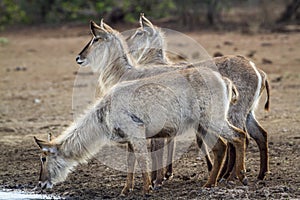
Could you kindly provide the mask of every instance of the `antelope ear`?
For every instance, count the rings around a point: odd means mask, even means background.
[[[34,136],[35,141],[42,151],[46,152],[55,153],[57,152],[57,147],[54,145],[46,141],[38,139],[35,137]]]
[[[144,13],[141,13],[140,16],[140,20],[139,20],[141,28],[148,27],[152,28],[153,30],[154,27],[152,23],[144,16]]]
[[[102,18],[100,23],[100,27],[105,31],[109,33],[113,33],[115,30],[105,23],[103,22],[103,18]]]
[[[91,20],[90,23],[90,27],[91,33],[92,33],[94,37],[100,37],[105,38],[107,37],[107,33],[102,27],[98,26],[95,22]]]
[[[49,146],[49,143],[43,140],[41,140],[37,138],[34,136],[34,139],[37,145],[42,149],[47,146]]]

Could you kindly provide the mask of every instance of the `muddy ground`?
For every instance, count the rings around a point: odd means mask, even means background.
[[[39,28],[6,32],[0,34],[8,40],[0,40],[0,153],[0,187],[10,189],[32,190],[37,184],[40,166],[39,150],[33,139],[33,136],[46,139],[46,134],[51,131],[55,136],[64,130],[73,119],[72,106],[72,95],[74,82],[78,68],[75,62],[75,57],[89,39],[88,27],[63,27],[54,29],[46,28]],[[257,182],[256,178],[259,168],[259,159],[258,148],[252,139],[247,152],[246,164],[249,180],[249,186],[242,186],[237,180],[235,185],[223,185],[210,189],[205,189],[201,187],[207,179],[207,170],[204,160],[197,160],[197,149],[193,144],[188,152],[174,163],[174,179],[165,182],[162,189],[152,192],[150,199],[247,199],[291,199],[300,198],[300,60],[300,33],[271,33],[248,35],[236,33],[192,32],[185,33],[197,41],[212,55],[218,52],[225,54],[239,54],[247,56],[268,74],[271,84],[271,111],[266,113],[263,109],[263,100],[256,112],[259,120],[269,134],[270,162],[271,174],[267,176],[265,181]],[[66,181],[55,186],[52,191],[44,191],[44,193],[54,194],[73,199],[103,199],[118,198],[126,179],[126,173],[109,168],[96,159],[92,159],[88,164],[78,166],[75,171],[69,175]],[[137,173],[136,178],[135,190],[130,194],[129,199],[142,199],[142,188],[141,175]]]

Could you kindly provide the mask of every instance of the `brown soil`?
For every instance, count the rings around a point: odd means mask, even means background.
[[[46,29],[26,30],[2,33],[0,37],[8,38],[8,43],[0,41],[0,100],[0,184],[1,188],[29,190],[33,189],[37,182],[40,168],[39,150],[33,139],[33,135],[44,139],[49,131],[56,135],[64,130],[73,119],[71,110],[73,85],[78,66],[75,62],[75,57],[90,37],[87,28],[63,28],[52,30]],[[162,189],[152,192],[150,199],[205,199],[209,198],[218,199],[233,199],[244,198],[259,199],[300,198],[300,91],[300,39],[299,34],[268,34],[242,35],[238,33],[232,33],[192,32],[187,34],[196,40],[206,48],[211,55],[215,53],[248,55],[254,62],[268,74],[272,87],[270,112],[264,112],[262,104],[257,108],[257,118],[269,133],[270,165],[271,174],[263,181],[257,182],[256,178],[259,168],[259,155],[257,145],[251,140],[247,153],[246,165],[249,179],[249,186],[242,186],[237,180],[235,185],[221,185],[215,188],[207,189],[201,188],[207,178],[207,170],[204,160],[197,160],[197,151],[195,145],[174,164],[174,179],[165,182]],[[70,174],[66,181],[55,186],[52,191],[45,191],[64,197],[78,199],[93,199],[118,198],[126,179],[126,173],[109,168],[97,160],[91,160],[88,164],[80,165],[74,172]],[[141,191],[142,187],[141,174],[136,174],[135,190],[130,194],[129,199],[139,199],[143,197]]]

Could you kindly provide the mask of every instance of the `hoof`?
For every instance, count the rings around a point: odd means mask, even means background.
[[[260,175],[256,178],[259,180],[263,180],[267,177],[265,176],[271,175],[273,174],[269,171],[266,172],[262,174],[258,174]]]
[[[152,182],[152,186],[150,186],[152,190],[158,190],[162,188],[163,181],[158,181],[156,180]]]
[[[202,186],[205,188],[211,188],[216,186],[216,184],[208,183],[207,183]]]
[[[153,188],[153,190],[158,190],[162,188],[162,184],[155,184]]]
[[[257,180],[255,183],[255,185],[259,185],[266,186],[266,182],[263,180]]]
[[[147,198],[151,197],[151,194],[150,193],[146,193],[145,192],[144,197]]]
[[[169,180],[173,178],[173,173],[171,173],[167,172],[165,175],[164,179],[167,180]]]
[[[227,183],[227,185],[231,185],[232,186],[236,185],[236,183],[234,181],[230,180],[228,180]]]
[[[226,179],[224,178],[222,178],[217,182],[221,183],[226,182]]]
[[[151,196],[150,191],[151,190],[153,190],[153,187],[150,185],[148,189],[144,189],[143,191],[144,197],[150,197]]]
[[[248,178],[246,177],[242,180],[242,184],[246,186],[247,184],[248,186]]]
[[[258,180],[262,181],[266,178],[265,177],[263,174],[262,176],[258,176],[257,178]]]
[[[228,186],[228,182],[225,178],[221,178],[218,183],[219,186],[224,186],[224,187]]]
[[[153,185],[151,185],[149,186],[149,190],[154,190],[154,182]]]
[[[133,191],[133,189],[130,189],[124,188],[119,196],[122,197],[126,197],[129,193]]]
[[[272,175],[272,172],[270,171],[268,171],[264,173],[266,175],[264,176],[271,175]]]
[[[126,197],[127,195],[123,193],[122,193],[118,196],[121,197]]]

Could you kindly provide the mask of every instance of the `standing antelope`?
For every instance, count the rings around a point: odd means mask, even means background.
[[[85,162],[101,149],[102,144],[109,140],[121,143],[127,143],[128,147],[128,172],[125,186],[121,192],[125,196],[133,187],[133,173],[136,159],[142,171],[144,183],[143,192],[149,194],[150,180],[148,172],[148,160],[145,154],[147,154],[146,139],[174,137],[191,129],[200,134],[198,130],[205,130],[207,135],[217,139],[217,144],[213,147],[214,163],[210,176],[205,186],[209,187],[215,185],[222,165],[226,150],[226,144],[219,134],[236,148],[236,168],[237,176],[243,184],[247,184],[247,178],[245,174],[245,145],[246,133],[230,124],[227,120],[227,114],[231,98],[231,90],[227,90],[227,85],[220,75],[207,68],[201,69],[201,75],[196,68],[176,70],[165,69],[165,74],[162,69],[156,70],[137,70],[126,51],[126,46],[123,39],[118,32],[104,24],[100,27],[91,21],[92,39],[76,59],[81,66],[91,66],[92,68],[103,67],[100,75],[105,93],[85,115],[74,123],[63,133],[56,138],[48,142],[35,139],[43,153],[40,183],[41,187],[50,187],[54,184],[63,181],[72,168],[78,164]],[[145,71],[157,75],[135,80],[118,82],[126,75],[135,79],[145,76]],[[114,80],[107,76],[107,67],[113,70],[109,73],[115,75]],[[109,89],[112,84],[115,85]]]
[[[126,41],[129,46],[129,51],[132,56],[140,68],[152,67],[153,65],[161,67],[168,65],[174,64],[170,62],[164,50],[162,50],[166,48],[163,38],[163,34],[156,26],[155,28],[149,20],[145,18],[142,12],[139,22],[141,27],[136,30],[134,34],[126,39]],[[173,175],[173,169],[172,165],[173,159],[173,154],[175,146],[174,138],[167,138],[166,144],[168,149],[167,153],[168,153],[167,157],[165,174],[164,175],[163,160],[163,149],[165,145],[165,139],[151,139],[152,163],[152,167],[151,180],[153,184],[154,189],[161,187],[163,180],[171,178]],[[201,138],[197,138],[198,145],[201,149],[205,156],[209,173],[212,168],[212,162],[207,148],[205,143],[203,143]],[[180,68],[185,68],[188,66],[184,65]],[[210,62],[205,64],[211,64]]]
[[[121,81],[129,80],[133,80],[145,77],[149,77],[169,71],[174,71],[174,68],[165,66],[157,67],[157,65],[150,67],[142,69],[133,67],[133,64],[127,64],[133,61],[130,56],[127,52],[127,47],[121,35],[106,24],[105,24],[102,19],[100,27],[96,23],[91,23],[91,31],[93,35],[92,39],[80,53],[76,60],[79,64],[83,66],[90,65],[94,70],[98,70],[100,72],[99,81],[99,85],[103,93],[104,93],[117,83]],[[190,65],[186,66],[181,66],[176,69],[180,69],[192,67]],[[117,51],[111,52],[116,49],[120,49]],[[202,71],[200,75],[198,76],[203,76]]]
[[[83,66],[87,65],[88,63],[83,62],[82,57],[84,57],[97,46],[101,41],[101,50],[103,53],[96,56],[91,56],[91,59],[93,59],[93,63],[90,65],[93,70],[99,72],[98,86],[97,91],[100,97],[104,95],[111,87],[120,82],[128,80],[133,80],[142,78],[149,77],[167,72],[191,67],[191,65],[180,65],[169,67],[165,65],[158,67],[156,65],[161,63],[155,63],[155,66],[149,66],[146,68],[142,68],[138,64],[138,68],[134,68],[128,65],[120,67],[123,63],[130,62],[135,63],[135,60],[129,56],[125,56],[127,49],[125,42],[118,32],[114,30],[106,24],[102,20],[100,26],[94,24],[90,26],[97,26],[99,29],[91,29],[93,35],[94,35],[93,39],[89,42],[76,59],[77,63]],[[196,141],[201,141],[198,145],[205,153],[210,168],[211,170],[212,166],[206,146],[200,139]],[[159,179],[161,180],[157,180],[153,186],[157,189],[161,185],[163,178]],[[167,140],[171,145],[174,143],[173,138],[167,138]],[[120,48],[124,50],[123,52],[112,52],[113,50]],[[153,157],[153,164],[161,160],[162,159],[156,159],[156,157]],[[172,167],[172,158],[168,161]],[[154,177],[156,173],[155,172],[151,174]],[[160,140],[151,140],[151,142],[158,141]],[[158,153],[154,152],[152,155],[156,155]],[[137,63],[146,64],[139,61]],[[158,171],[162,172],[161,167]],[[171,176],[172,172],[168,175]],[[112,37],[113,34],[116,37]],[[157,166],[153,166],[154,169]],[[225,80],[226,84],[228,82]],[[157,149],[152,149],[154,151]]]
[[[222,76],[229,78],[236,85],[239,95],[239,99],[236,104],[231,105],[229,111],[229,121],[237,127],[241,129],[247,130],[250,136],[255,139],[260,151],[260,171],[257,179],[263,180],[266,174],[269,170],[268,145],[267,138],[267,133],[261,126],[255,117],[254,112],[264,89],[266,88],[267,94],[267,100],[265,106],[265,110],[269,110],[269,85],[266,74],[261,70],[256,68],[254,63],[241,56],[225,56],[214,58],[213,60]],[[171,64],[166,54],[165,49],[164,36],[161,30],[155,26],[141,13],[140,22],[141,27],[137,29],[135,33],[127,39],[130,51],[134,58],[144,67],[150,66],[154,63],[169,65]],[[232,159],[228,156],[229,160],[225,159],[228,164],[228,168],[224,167],[222,171],[223,178],[229,178],[231,170],[234,164]],[[168,145],[170,153],[167,159],[172,160],[173,145]],[[172,164],[167,167],[166,176],[172,173]],[[194,64],[194,67],[200,65],[205,66],[205,62],[197,64]],[[231,157],[235,156],[234,155],[231,149]],[[209,159],[207,159],[208,165],[209,163]]]

